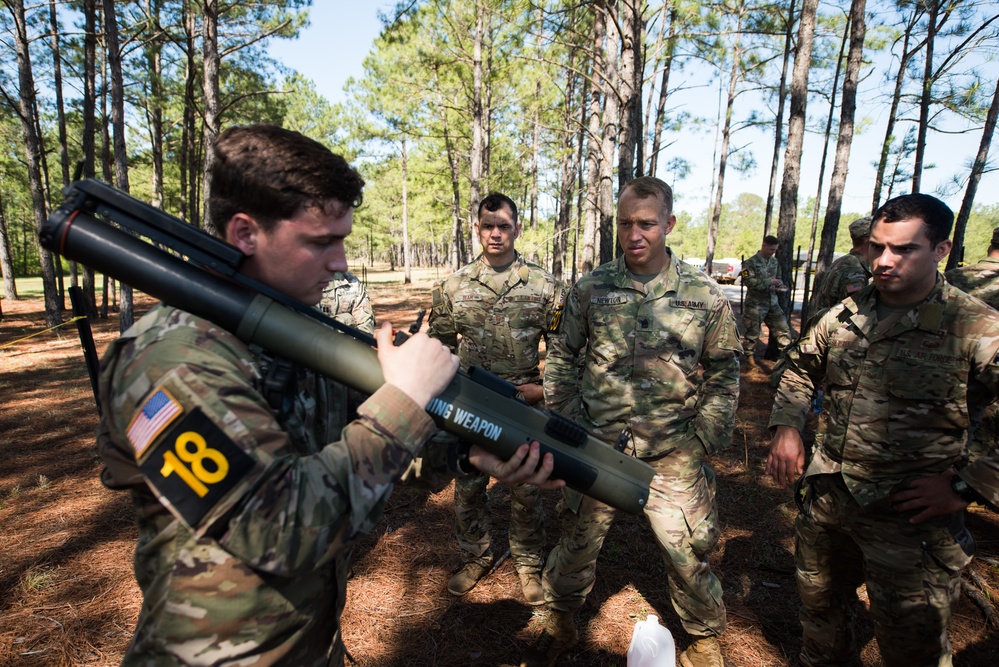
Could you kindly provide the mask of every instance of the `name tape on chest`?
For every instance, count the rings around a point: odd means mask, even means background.
[[[254,460],[245,452],[198,408],[183,417],[139,462],[139,469],[159,494],[189,526],[195,526],[244,477],[254,468]]]
[[[670,299],[670,306],[674,308],[704,310],[708,309],[705,301],[692,300],[686,299]]]

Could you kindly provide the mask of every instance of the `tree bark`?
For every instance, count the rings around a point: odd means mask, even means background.
[[[964,234],[969,219],[979,183],[986,166],[992,138],[999,118],[999,81],[997,81],[996,89],[988,111],[978,152],[973,163],[964,198],[954,226],[953,249],[948,259],[946,267],[949,270],[956,267],[961,254],[960,250],[964,245]]]
[[[805,126],[809,71],[815,28],[815,20],[818,0],[804,0],[799,25],[796,53],[792,73],[789,121],[789,135],[784,157],[784,170],[781,189],[777,236],[780,242],[777,255],[782,281],[790,285],[792,281],[792,262],[801,160]],[[790,302],[790,292],[780,294],[780,304],[788,313]]]
[[[604,103],[599,167],[598,206],[599,214],[598,230],[599,244],[599,263],[603,264],[613,259],[615,242],[614,229],[614,206],[613,179],[614,157],[619,139],[620,101],[619,91],[620,79],[618,67],[620,46],[622,37],[620,33],[616,2],[610,0],[599,3],[603,7],[596,10],[606,12],[607,35],[604,45],[604,60],[603,73]]]
[[[409,230],[408,205],[408,182],[407,151],[406,138],[404,137],[401,143],[402,192],[402,220],[403,242],[404,278],[404,284],[411,284],[412,280],[411,275],[411,250]]]
[[[675,51],[677,38],[676,29],[677,11],[671,7],[669,14],[669,35],[666,41],[666,52],[663,65],[652,138],[652,143],[649,155],[648,175],[655,176],[657,172],[658,160],[661,149],[661,139],[665,116],[665,108],[668,95],[668,86],[673,58]]]
[[[842,206],[842,200],[847,177],[855,120],[857,89],[866,31],[865,18],[866,0],[853,0],[850,13],[850,46],[844,78],[840,122],[834,163],[821,238],[817,271],[822,271],[829,267],[832,259]]]
[[[593,38],[591,49],[590,101],[587,110],[586,162],[585,219],[583,234],[582,250],[580,254],[581,270],[583,274],[592,271],[598,261],[599,197],[600,173],[600,116],[602,107],[604,87],[601,83],[604,69],[603,46],[605,38],[605,15],[599,6],[594,6]]]
[[[734,102],[737,94],[738,83],[742,75],[741,50],[741,40],[743,21],[745,10],[745,4],[740,2],[738,8],[738,15],[734,41],[732,49],[732,62],[723,129],[717,176],[717,186],[714,193],[714,202],[713,209],[707,232],[707,243],[705,265],[709,272],[712,265],[716,242],[722,210],[724,182],[732,130],[731,130]]]
[[[115,186],[125,192],[129,192],[128,167],[128,159],[125,132],[124,109],[124,91],[121,53],[114,0],[103,0],[105,30],[111,78],[111,91],[113,146]],[[130,285],[122,282],[120,292],[120,309],[119,326],[122,333],[132,325],[134,320],[132,290]]]
[[[808,313],[809,292],[811,283],[812,258],[815,250],[816,234],[828,152],[832,124],[835,113],[841,67],[849,38],[849,29],[844,29],[830,96],[830,106],[825,128],[820,166],[817,182],[810,229],[808,254],[806,259],[804,285],[802,304],[802,313]]]
[[[96,149],[95,142],[97,133],[95,119],[97,101],[96,88],[96,35],[97,13],[96,0],[83,0],[84,22],[84,94],[82,106],[83,128],[82,144],[83,160],[82,174],[84,178],[93,178],[96,174]],[[94,271],[85,265],[82,270],[83,293],[87,317],[97,318],[95,282]]]
[[[619,13],[617,26],[621,29],[621,50],[619,71],[619,93],[621,101],[621,121],[618,151],[618,190],[635,177],[636,154],[640,156],[641,152],[642,121],[641,116],[642,73],[644,69],[642,50],[642,39],[644,28],[644,20],[640,3],[636,6],[636,0],[619,0]]]
[[[475,4],[475,30],[474,34],[472,71],[473,75],[472,104],[472,138],[469,174],[469,199],[468,228],[473,229],[477,220],[477,210],[481,197],[480,191],[483,167],[484,140],[483,81],[482,51],[485,31],[485,11],[481,2]],[[473,255],[477,255],[481,249],[476,233],[471,233]]]
[[[215,161],[213,147],[220,130],[219,78],[220,58],[218,47],[218,23],[219,15],[218,0],[203,0],[203,74],[204,110],[203,143],[204,149],[202,177],[203,226],[208,233],[215,235],[219,233],[211,217],[210,200],[212,173]]]
[[[18,300],[16,285],[14,278],[14,270],[5,215],[3,195],[4,189],[0,183],[0,271],[3,275],[4,293],[7,300],[14,301]]]
[[[783,128],[785,101],[787,90],[786,86],[787,72],[793,45],[794,13],[797,0],[789,0],[785,36],[785,46],[782,61],[782,67],[778,95],[778,108],[775,121],[775,135],[774,148],[772,156],[771,171],[764,220],[764,236],[770,234],[779,166],[780,151],[783,141]]]
[[[37,112],[34,81],[30,56],[28,35],[23,0],[10,0],[5,2],[14,20],[14,41],[18,70],[19,96],[19,114],[22,126],[24,147],[33,212],[36,223],[40,228],[47,217],[43,180],[41,170],[41,142],[37,132]],[[52,254],[39,246],[42,275],[46,325],[51,327],[61,323],[62,319],[55,277],[55,269]]]
[[[917,141],[913,167],[912,188],[913,193],[920,192],[922,174],[925,156],[925,146],[929,122],[929,110],[934,79],[933,74],[933,60],[937,22],[941,4],[941,0],[927,0],[928,14],[925,65],[919,109],[919,119],[917,127]]]

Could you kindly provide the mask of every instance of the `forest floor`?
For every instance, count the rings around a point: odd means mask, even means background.
[[[99,481],[101,465],[92,442],[98,417],[74,325],[24,338],[45,329],[42,300],[4,301],[0,332],[0,597],[0,666],[118,665],[133,630],[141,601],[131,568],[137,532],[128,495],[109,491]],[[540,629],[544,613],[525,605],[511,560],[507,559],[464,598],[451,597],[444,586],[461,561],[452,530],[452,492],[432,494],[397,487],[376,530],[358,544],[343,622],[344,642],[357,664],[366,667],[511,665]],[[733,445],[710,462],[717,474],[722,538],[710,561],[723,583],[730,627],[721,639],[731,667],[796,666],[800,642],[793,564],[793,505],[789,490],[778,489],[762,474],[769,439],[766,427],[773,391],[768,385],[768,361],[745,367]],[[664,570],[645,520],[619,514],[600,556],[596,586],[577,618],[582,638],[561,665],[624,667],[634,622],[656,613],[673,633],[681,650],[688,642],[669,601]],[[999,664],[999,636],[968,596],[962,596],[950,626],[957,667],[989,667]],[[371,283],[376,316],[404,330],[429,303],[429,281],[406,286]],[[979,508],[968,513],[981,557],[970,566],[993,592],[999,591],[999,543],[999,516]],[[505,552],[509,493],[502,484],[491,484],[494,550]],[[859,615],[860,666],[874,667],[881,664],[869,617],[863,608]],[[100,353],[117,336],[117,317],[92,323]],[[548,548],[557,540],[556,493],[544,494]],[[139,296],[136,311],[142,313],[154,304],[149,297]]]

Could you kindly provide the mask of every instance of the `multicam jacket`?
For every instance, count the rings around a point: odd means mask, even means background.
[[[471,365],[483,368],[514,384],[540,383],[539,342],[543,336],[549,348],[559,329],[566,291],[551,274],[517,254],[506,281],[499,285],[493,277],[497,274],[481,257],[436,284],[432,291],[432,303],[428,334],[444,343],[459,357],[462,369],[467,371]]]
[[[970,414],[981,414],[978,404],[991,401],[999,388],[999,314],[978,300],[951,287],[940,276],[931,294],[884,331],[878,331],[877,292],[873,284],[829,310],[786,354],[787,366],[775,399],[770,426],[786,425],[802,430],[815,385],[824,384],[825,396],[815,447],[804,476],[841,472],[848,489],[862,507],[880,501],[917,478],[938,474],[962,461]],[[979,458],[960,471],[961,477],[990,503],[999,502],[999,462],[994,454]]]
[[[277,411],[265,400],[261,387],[273,362],[207,321],[171,307],[157,306],[110,346],[101,364],[100,391],[103,416],[97,444],[105,465],[102,478],[107,487],[130,490],[138,514],[139,541],[135,556],[135,575],[144,597],[135,635],[122,662],[126,665],[340,665],[345,654],[338,630],[352,542],[374,527],[390,491],[434,427],[428,415],[397,388],[386,384],[359,408],[359,418],[344,428],[327,411],[331,382],[310,372],[299,371],[287,405]]]
[[[320,309],[325,313],[343,324],[356,328],[366,333],[373,335],[375,326],[375,319],[369,297],[363,283],[353,274],[349,272],[336,272],[334,278],[324,290],[320,304]]]
[[[547,406],[577,418],[585,428],[613,442],[630,426],[632,453],[639,458],[663,455],[691,443],[696,435],[707,454],[717,453],[730,443],[739,391],[739,337],[729,302],[713,280],[669,252],[669,266],[647,285],[635,284],[622,256],[582,277],[571,290],[567,301],[562,337],[553,342],[548,354],[544,385]],[[582,373],[577,363],[582,354]]]
[[[743,262],[740,274],[741,282],[747,289],[746,302],[768,302],[777,307],[777,297],[775,289],[771,281],[778,277],[779,268],[776,256],[765,258],[758,252]]]
[[[999,309],[999,258],[986,258],[974,264],[952,269],[945,274],[947,281],[959,289],[973,295],[982,300],[995,309]]]
[[[810,313],[817,313],[821,310],[829,308],[842,300],[866,287],[870,280],[871,274],[865,257],[851,250],[851,252],[835,260],[826,271],[818,276],[810,307]]]

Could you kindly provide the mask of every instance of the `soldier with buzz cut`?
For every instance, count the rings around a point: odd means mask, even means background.
[[[543,337],[549,346],[557,332],[566,291],[549,272],[525,260],[514,248],[522,229],[515,202],[504,194],[491,193],[480,202],[475,230],[482,244],[482,255],[433,287],[428,334],[444,343],[459,356],[462,368],[480,367],[515,385],[524,401],[536,406],[543,400],[538,346]],[[456,533],[465,561],[446,586],[452,595],[465,595],[489,572],[494,558],[490,546],[490,518],[486,490],[488,475],[469,476],[456,479],[454,496]],[[510,551],[527,602],[533,606],[544,602],[540,581],[544,537],[541,500],[539,488],[521,484],[511,489]]]
[[[960,594],[961,573],[975,554],[975,542],[964,525],[964,509],[972,502],[999,503],[999,454],[994,450],[968,463],[963,455],[971,418],[999,392],[999,313],[946,283],[936,267],[951,249],[952,212],[942,201],[922,193],[889,199],[873,216],[869,255],[873,283],[830,309],[786,353],[787,365],[775,399],[770,425],[774,434],[765,470],[782,486],[797,479],[796,568],[803,641],[799,662],[805,667],[847,665],[858,659],[853,627],[858,587],[865,584],[881,657],[886,667],[921,667],[953,664],[947,630],[952,608]],[[808,462],[801,436],[814,389],[820,382],[826,391],[816,444]]]
[[[457,475],[465,454],[422,445],[435,428],[424,407],[451,382],[459,362],[443,345],[420,333],[394,348],[388,322],[377,332],[378,356],[385,382],[360,408],[357,420],[345,425],[329,406],[335,383],[244,342],[206,319],[161,303],[108,347],[100,371],[101,419],[97,446],[104,463],[101,480],[110,488],[130,492],[137,514],[139,538],[133,565],[143,601],[133,638],[121,662],[128,666],[170,665],[343,666],[345,651],[339,628],[352,545],[376,525],[394,485],[421,454],[423,473]],[[243,252],[242,273],[308,306],[316,306],[335,272],[347,270],[343,239],[351,232],[354,208],[362,202],[363,179],[342,157],[304,136],[272,125],[228,128],[217,138],[210,200],[213,221],[222,238]],[[554,464],[547,455],[537,473],[539,445],[523,445],[507,463],[472,446],[467,461],[512,483],[524,481],[552,488],[562,483],[545,481]]]
[[[333,279],[324,291],[320,304],[320,309],[325,313],[343,324],[357,329],[365,333],[373,335],[375,328],[375,318],[367,291],[363,283],[350,271],[335,272]]]
[[[849,253],[835,260],[826,270],[816,278],[814,291],[809,309],[810,313],[817,314],[831,307],[842,300],[866,287],[870,279],[870,271],[867,257],[871,223],[871,217],[864,217],[856,220],[849,225],[852,247]]]
[[[655,470],[645,514],[659,546],[668,577],[665,581],[674,609],[693,641],[679,657],[682,667],[724,667],[719,637],[727,624],[721,584],[706,561],[719,538],[715,476],[704,460],[729,445],[739,393],[739,336],[730,304],[718,285],[703,272],[682,262],[666,245],[666,238],[676,224],[671,187],[657,178],[641,177],[627,183],[620,193],[617,210],[617,236],[623,255],[581,278],[569,292],[561,334],[549,350],[544,381],[547,406],[574,418],[595,436],[651,464]],[[522,657],[522,667],[550,666],[579,639],[573,616],[594,586],[598,556],[615,514],[612,507],[571,492],[559,504],[562,534],[545,565],[543,580],[549,614],[542,632]]]
[[[787,320],[778,302],[777,291],[786,291],[786,288],[778,277],[779,269],[775,254],[779,247],[779,242],[776,237],[768,235],[763,240],[760,250],[742,264],[741,280],[746,289],[743,306],[743,340],[742,345],[746,356],[753,357],[757,342],[762,332],[762,323],[766,323],[771,337],[776,336],[779,353],[791,343],[791,336]]]

